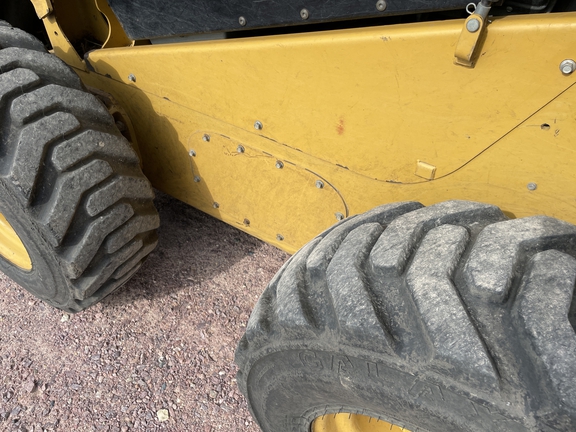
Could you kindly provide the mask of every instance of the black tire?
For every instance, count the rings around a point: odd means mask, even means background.
[[[324,233],[296,253],[275,276],[257,303],[237,350],[238,383],[258,424],[265,432],[308,431],[314,418],[333,413],[360,413],[413,430],[444,431],[576,431],[576,302],[573,297],[576,278],[576,226],[544,216],[509,220],[495,206],[463,201],[450,201],[425,208],[415,202],[386,205],[344,221]]]
[[[32,262],[32,270],[26,272],[0,256],[0,269],[30,292],[57,308],[75,313],[97,302],[126,282],[156,245],[159,217],[153,205],[153,190],[140,169],[138,157],[116,127],[114,120],[100,101],[85,90],[78,76],[60,60],[47,52],[38,40],[22,31],[0,23],[0,210],[24,243]]]

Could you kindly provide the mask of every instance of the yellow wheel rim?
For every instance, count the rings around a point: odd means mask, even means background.
[[[328,414],[314,420],[311,431],[312,432],[397,432],[410,432],[409,430],[393,424],[367,416],[359,414],[340,413],[341,414]]]
[[[7,259],[8,261],[24,270],[32,270],[32,263],[29,255],[19,236],[5,218],[3,214],[0,213],[0,255]]]

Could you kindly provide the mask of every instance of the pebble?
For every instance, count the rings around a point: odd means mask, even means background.
[[[157,411],[157,417],[160,422],[163,422],[168,420],[169,418],[169,411],[166,409],[161,409]]]
[[[62,322],[66,322],[70,320],[70,316],[67,314],[63,314],[60,321]]]

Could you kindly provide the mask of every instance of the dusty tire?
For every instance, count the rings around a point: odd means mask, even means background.
[[[576,302],[573,297],[576,278],[576,226],[543,216],[509,220],[496,207],[472,202],[450,201],[425,208],[416,203],[402,203],[383,206],[345,221],[313,240],[290,259],[268,286],[254,310],[236,353],[239,386],[245,395],[254,418],[265,432],[308,431],[313,420],[334,413],[360,413],[414,430],[443,431],[576,431]]]
[[[32,270],[24,270],[0,256],[0,269],[29,291],[53,306],[71,312],[77,312],[97,302],[123,284],[139,267],[142,261],[156,245],[159,219],[153,204],[153,190],[141,171],[138,158],[127,141],[123,138],[103,104],[85,90],[79,78],[68,66],[47,52],[39,41],[24,32],[6,25],[0,25],[0,210],[22,241],[32,261]]]

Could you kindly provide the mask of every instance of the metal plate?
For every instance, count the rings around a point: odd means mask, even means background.
[[[148,39],[178,35],[217,32],[225,32],[239,30],[313,23],[427,12],[464,8],[470,0],[389,0],[385,1],[371,0],[326,0],[286,1],[282,2],[269,0],[258,1],[246,0],[169,0],[165,1],[135,0],[107,0],[129,37],[133,39]]]

